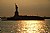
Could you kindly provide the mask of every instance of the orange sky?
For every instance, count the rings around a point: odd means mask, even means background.
[[[38,12],[38,15],[43,16],[50,16],[50,0],[0,0],[0,16],[13,16],[15,11],[15,7],[14,3],[16,3],[18,6],[18,10],[20,15],[30,15],[28,16],[33,15],[37,15]]]

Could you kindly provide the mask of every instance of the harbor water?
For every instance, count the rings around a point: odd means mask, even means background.
[[[50,20],[19,20],[17,21],[0,21],[0,33],[50,33]]]

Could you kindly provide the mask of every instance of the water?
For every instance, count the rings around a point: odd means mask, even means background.
[[[50,21],[49,23],[50,20],[44,20],[46,21],[42,20],[44,21],[40,20],[42,21],[38,20],[40,21],[34,20],[22,20],[18,21],[0,21],[0,31],[1,29],[0,33],[50,33]]]

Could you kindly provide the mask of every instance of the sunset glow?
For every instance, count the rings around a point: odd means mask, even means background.
[[[18,25],[19,29],[18,29],[20,33],[36,33],[45,32],[45,29],[42,28],[46,27],[42,25],[46,25],[43,23],[46,23],[42,20],[43,21],[38,20],[40,21],[36,20],[24,20],[20,21],[17,21],[21,23],[19,24]],[[19,28],[19,26],[20,26],[20,27]]]

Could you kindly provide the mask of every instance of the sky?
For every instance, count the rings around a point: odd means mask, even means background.
[[[50,16],[50,0],[0,0],[0,16],[5,17],[3,16],[7,17],[14,16],[15,8],[15,2],[18,7],[18,9],[19,15],[23,15],[34,16],[38,16],[36,15],[41,16]]]

